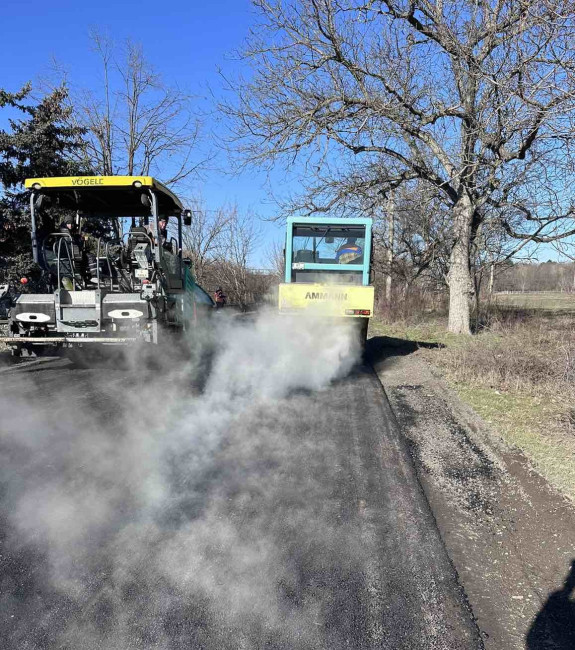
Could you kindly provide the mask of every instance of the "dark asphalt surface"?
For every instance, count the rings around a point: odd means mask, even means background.
[[[64,359],[0,368],[0,474],[2,500],[0,504],[0,647],[4,649],[83,648],[327,649],[480,649],[479,636],[417,480],[407,445],[399,433],[380,383],[367,365],[356,369],[350,376],[319,392],[298,391],[285,399],[249,407],[219,427],[225,434],[216,438],[197,433],[220,416],[199,411],[183,416],[168,399],[137,401],[150,379],[135,369],[79,368]],[[124,407],[127,399],[139,407],[138,427],[157,427],[162,410],[167,422],[180,422],[184,439],[188,425],[181,418],[195,418],[194,445],[179,442],[153,448],[150,436],[142,440],[148,452],[140,458],[137,445],[125,446],[133,430],[133,413]],[[148,474],[161,477],[149,483]]]

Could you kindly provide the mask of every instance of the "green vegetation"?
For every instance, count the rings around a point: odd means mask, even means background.
[[[387,323],[381,321],[373,323],[372,334],[427,343],[440,343],[443,347],[435,349],[422,349],[420,353],[439,370],[456,393],[493,427],[507,443],[522,450],[535,466],[553,485],[575,500],[575,325],[571,314],[561,307],[551,308],[557,294],[539,295],[540,310],[493,309],[484,317],[480,331],[474,337],[454,337],[445,333],[443,319],[431,316],[414,321]]]
[[[569,410],[564,400],[559,398],[551,398],[547,395],[522,395],[515,391],[500,392],[491,388],[485,388],[469,383],[455,383],[453,386],[461,399],[466,402],[510,444],[522,450],[542,474],[554,485],[575,501],[575,443],[568,438],[572,436],[573,424]]]
[[[21,119],[9,119],[9,130],[0,130],[0,283],[17,281],[25,274],[30,280],[29,288],[33,288],[40,280],[40,273],[32,261],[30,238],[30,218],[28,212],[29,195],[22,186],[25,177],[62,176],[82,172],[86,168],[79,162],[83,129],[71,126],[67,122],[71,109],[66,108],[67,92],[64,87],[58,88],[37,102],[31,99],[31,86],[25,86],[19,93],[9,93],[0,89],[0,108],[19,115]]]

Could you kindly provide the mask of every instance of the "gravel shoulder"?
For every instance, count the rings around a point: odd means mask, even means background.
[[[536,650],[575,648],[575,543],[575,507],[535,472],[521,453],[508,447],[474,411],[460,401],[418,351],[416,343],[375,336],[368,341],[368,356],[386,392],[399,425],[409,444],[419,478],[435,517],[442,537],[468,599],[487,649]]]

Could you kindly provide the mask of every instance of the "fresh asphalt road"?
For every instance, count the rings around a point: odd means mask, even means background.
[[[169,480],[162,512],[144,526],[135,501],[118,499],[112,522],[97,522],[88,541],[78,537],[83,553],[76,553],[72,537],[70,567],[54,545],[71,543],[69,537],[50,526],[52,497],[41,512],[43,494],[52,494],[55,484],[82,491],[90,465],[102,462],[96,449],[83,460],[62,451],[73,445],[72,439],[38,449],[18,439],[17,431],[2,431],[1,448],[0,646],[5,649],[48,648],[172,648],[361,649],[467,649],[483,647],[416,476],[407,445],[399,432],[380,384],[369,366],[362,366],[324,391],[299,391],[269,407],[260,407],[239,417],[199,464],[181,457]],[[121,438],[128,418],[122,411],[127,391],[137,391],[142,378],[135,372],[97,368],[79,368],[62,358],[0,368],[1,409],[16,408],[23,392],[34,409],[64,409],[64,421],[91,412],[98,425]],[[22,504],[33,489],[33,513],[42,512],[42,525],[35,530],[34,515],[22,516]],[[122,476],[90,476],[91,485],[101,479],[103,492],[115,481],[121,490]],[[18,428],[13,416],[8,427]]]

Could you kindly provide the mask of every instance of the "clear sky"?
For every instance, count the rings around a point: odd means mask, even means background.
[[[52,71],[54,60],[68,72],[70,83],[89,88],[92,79],[94,85],[100,83],[100,64],[91,47],[89,32],[96,30],[106,33],[119,43],[128,39],[142,44],[146,58],[162,76],[165,82],[176,85],[198,97],[198,104],[204,113],[205,131],[214,131],[216,136],[221,135],[217,121],[208,115],[214,108],[213,94],[221,96],[223,85],[219,70],[232,75],[238,68],[233,51],[240,48],[254,20],[254,13],[249,0],[170,0],[166,2],[146,0],[99,0],[95,2],[60,0],[2,0],[2,11],[0,47],[0,58],[5,64],[0,75],[0,86],[8,90],[17,90],[27,81],[35,82]],[[225,203],[236,202],[242,210],[253,210],[264,218],[272,217],[278,209],[271,200],[265,174],[253,172],[234,177],[225,173],[226,157],[221,153],[213,166],[195,186],[211,209]],[[263,221],[263,244],[283,238],[282,227]],[[285,182],[284,175],[280,171],[271,179],[275,187]],[[251,262],[256,265],[265,265],[265,258],[259,255]]]

